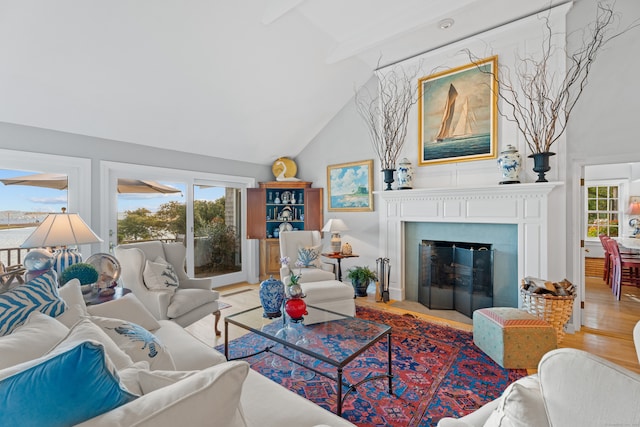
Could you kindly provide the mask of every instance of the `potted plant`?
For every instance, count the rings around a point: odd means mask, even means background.
[[[371,270],[368,266],[356,266],[356,267],[349,269],[347,273],[347,278],[351,280],[352,285],[353,285],[356,292],[356,296],[363,297],[367,297],[367,289],[370,282],[377,279],[376,273]]]
[[[92,264],[82,263],[76,263],[69,266],[63,270],[59,278],[60,286],[62,286],[72,279],[78,279],[80,283],[82,292],[84,294],[91,292],[93,284],[97,282],[99,274],[96,268]]]

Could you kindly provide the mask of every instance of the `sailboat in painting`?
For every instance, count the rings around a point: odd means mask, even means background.
[[[474,135],[477,121],[474,112],[469,108],[468,96],[464,99],[457,123],[453,127],[453,121],[458,93],[453,84],[450,85],[444,109],[442,121],[438,132],[435,138],[435,142],[449,141],[461,138],[465,138]]]

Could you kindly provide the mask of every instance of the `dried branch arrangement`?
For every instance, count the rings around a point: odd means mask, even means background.
[[[640,24],[635,20],[631,25],[621,30],[616,29],[619,20],[612,7],[599,2],[596,19],[582,33],[582,46],[572,53],[561,50],[552,41],[554,36],[548,17],[541,18],[545,24],[545,35],[539,57],[518,57],[518,64],[512,72],[506,66],[500,66],[498,73],[494,74],[499,86],[498,96],[508,106],[498,112],[507,119],[515,123],[525,139],[531,153],[549,152],[553,144],[565,132],[571,113],[587,84],[589,73],[599,51],[612,40]],[[563,52],[566,56],[566,73],[562,76],[552,71],[552,62],[557,52]],[[474,63],[481,61],[467,50],[466,52]]]
[[[416,78],[419,69],[409,71],[398,66],[383,74],[378,74],[379,78],[378,93],[373,93],[366,88],[356,93],[355,100],[357,111],[366,123],[374,150],[380,161],[382,170],[395,169],[397,159],[401,152],[406,138],[407,128],[411,110],[418,100]]]

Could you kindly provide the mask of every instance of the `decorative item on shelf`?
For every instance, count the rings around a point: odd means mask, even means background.
[[[293,230],[293,226],[288,222],[284,222],[279,225],[279,232],[281,233],[285,231],[291,231]]]
[[[281,200],[279,196],[279,192],[275,192],[276,196],[274,200],[274,203],[277,204],[281,204]]]
[[[92,265],[88,263],[79,262],[67,267],[60,275],[59,280],[60,286],[64,286],[69,281],[73,279],[78,279],[80,283],[80,287],[84,298],[86,299],[90,297],[92,293],[97,293],[99,290],[98,284],[99,274],[98,270]]]
[[[552,152],[543,152],[539,153],[535,153],[528,156],[529,158],[533,158],[534,164],[533,171],[538,174],[538,178],[535,182],[548,182],[545,176],[550,169],[549,161],[549,157],[556,155]]]
[[[290,202],[292,204],[296,204],[295,192],[293,192],[291,197]]]
[[[285,291],[283,282],[276,279],[271,275],[269,279],[265,280],[260,284],[259,293],[260,302],[264,310],[263,317],[268,318],[277,318],[282,316],[281,310],[285,297]]]
[[[540,39],[542,43],[537,55],[517,52],[515,57],[519,59],[512,70],[502,64],[493,79],[498,86],[497,95],[505,104],[505,108],[500,109],[499,113],[515,124],[526,142],[534,162],[534,171],[538,173],[539,179],[535,182],[547,182],[544,174],[550,170],[548,162],[552,146],[565,132],[573,110],[589,81],[588,77],[598,53],[621,35],[637,26],[635,21],[620,30],[620,20],[611,5],[598,1],[597,15],[594,21],[586,25],[584,31],[575,45],[575,50],[569,51],[553,41],[560,40],[567,41],[565,37],[557,38],[550,16],[542,17],[545,34]],[[566,62],[561,71],[552,69],[553,64]],[[478,65],[479,60],[467,49],[468,56]]]
[[[640,238],[640,218],[637,217],[640,213],[640,198],[636,197],[632,197],[628,208],[626,212],[627,215],[635,215],[636,217],[631,217],[629,220],[629,224],[632,228],[631,237]]]
[[[279,238],[279,230],[277,227],[275,230],[274,228],[273,234],[274,238]]]
[[[413,189],[413,177],[414,173],[412,163],[406,158],[402,158],[398,166],[397,174],[398,180],[398,189]]]
[[[386,186],[385,191],[392,190],[391,184],[394,182],[394,175],[395,169],[384,169],[382,170],[383,174],[383,181],[385,182]]]
[[[340,231],[347,231],[348,229],[345,223],[340,219],[330,219],[321,230],[323,232],[331,232],[331,246],[332,252],[336,254],[340,253],[341,249],[341,240]]]
[[[287,157],[280,157],[274,161],[272,167],[272,171],[275,177],[276,181],[299,181],[301,180],[295,177],[297,171],[297,166],[295,162],[291,159]]]
[[[290,191],[283,191],[281,195],[281,203],[284,204],[290,204],[291,202],[291,196],[292,196]]]
[[[352,268],[347,271],[347,277],[351,282],[356,292],[356,296],[361,297],[367,297],[367,289],[371,281],[377,280],[377,276],[375,272],[371,270],[368,266],[357,266]]]
[[[53,254],[49,250],[40,248],[29,251],[26,255],[23,261],[23,264],[26,270],[25,276],[25,280],[29,281],[45,273],[53,268],[54,262]]]
[[[285,206],[279,214],[279,219],[283,221],[291,221],[293,218],[293,212],[291,207],[289,206]]]
[[[49,214],[25,241],[20,247],[25,248],[50,247],[61,247],[54,252],[54,270],[60,275],[65,268],[75,263],[83,261],[81,255],[73,249],[66,247],[69,245],[77,245],[97,243],[103,242],[88,226],[77,213],[65,213],[66,209],[63,208],[63,213]]]
[[[344,255],[351,255],[352,253],[352,247],[347,241],[346,243],[342,245],[342,249],[341,253]]]
[[[508,144],[505,150],[500,153],[497,162],[499,170],[502,175],[502,180],[498,184],[509,184],[520,183],[519,179],[519,175],[522,165],[522,159],[517,149],[512,144]]]

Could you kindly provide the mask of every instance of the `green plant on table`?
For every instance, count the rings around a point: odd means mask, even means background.
[[[77,263],[71,265],[63,270],[63,272],[61,273],[59,281],[61,286],[73,279],[78,279],[81,285],[85,285],[90,284],[97,282],[99,275],[98,271],[93,265],[86,263]]]

